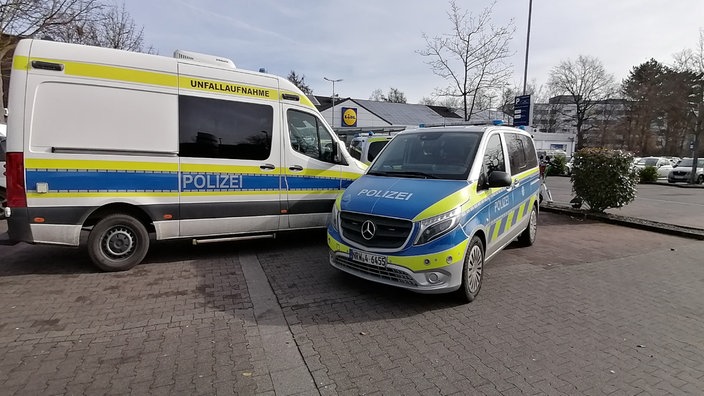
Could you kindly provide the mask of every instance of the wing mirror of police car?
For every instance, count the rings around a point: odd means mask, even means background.
[[[510,176],[507,172],[495,170],[490,173],[486,181],[486,187],[491,188],[506,187],[511,186],[512,180]]]

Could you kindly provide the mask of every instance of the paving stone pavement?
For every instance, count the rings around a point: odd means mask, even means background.
[[[703,394],[704,379],[704,242],[541,212],[538,241],[531,249],[510,247],[487,264],[482,292],[472,304],[461,305],[450,295],[426,296],[363,281],[331,269],[328,265],[324,231],[286,233],[276,240],[196,246],[173,242],[155,244],[145,263],[126,273],[97,273],[81,250],[29,245],[0,246],[0,393],[9,395],[100,394],[299,394],[346,395],[369,394],[569,394]]]

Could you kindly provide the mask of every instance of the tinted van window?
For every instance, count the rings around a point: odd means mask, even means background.
[[[271,106],[249,103],[188,96],[181,95],[179,99],[179,124],[180,156],[187,157],[223,158],[250,160],[264,160],[270,156],[271,150],[273,123],[273,110]]]
[[[509,161],[511,168],[511,174],[515,175],[537,166],[537,160],[533,143],[530,137],[514,133],[505,133],[506,141],[509,154]]]

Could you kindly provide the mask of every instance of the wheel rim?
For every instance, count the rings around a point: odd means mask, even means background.
[[[466,279],[468,290],[474,295],[479,289],[481,281],[483,266],[483,253],[480,247],[476,245],[473,245],[470,251],[467,263],[467,279]]]
[[[103,236],[101,246],[105,255],[113,259],[123,259],[128,257],[135,251],[136,245],[136,235],[132,229],[122,226],[118,226],[107,230]]]
[[[536,235],[537,231],[537,215],[535,210],[533,209],[531,212],[529,222],[529,232],[530,240],[531,242],[535,240]]]

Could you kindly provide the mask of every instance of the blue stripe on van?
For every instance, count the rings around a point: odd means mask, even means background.
[[[178,191],[178,177],[176,172],[123,171],[113,171],[59,170],[53,171],[28,169],[26,173],[27,183],[27,190],[34,191],[37,183],[47,183],[50,191]]]

